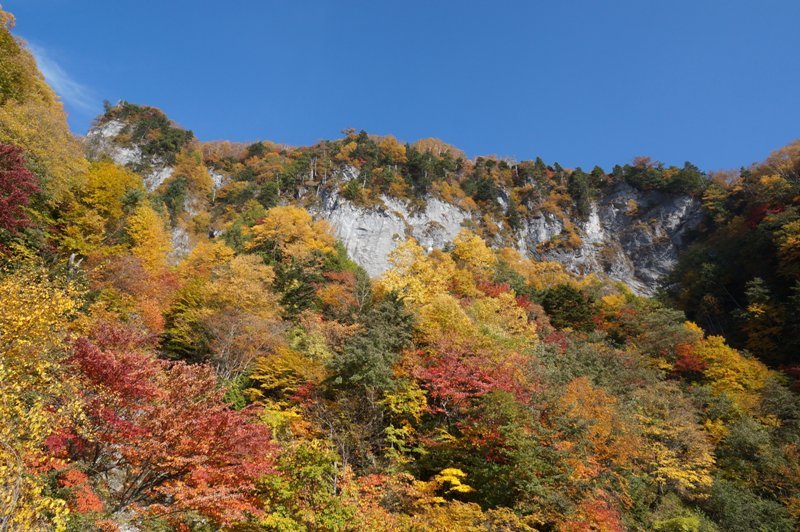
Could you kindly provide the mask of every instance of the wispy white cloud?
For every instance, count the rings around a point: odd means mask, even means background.
[[[28,46],[35,58],[38,66],[46,80],[58,95],[69,105],[76,109],[88,112],[96,112],[100,106],[96,95],[87,87],[74,79],[52,58],[42,46],[28,42]]]

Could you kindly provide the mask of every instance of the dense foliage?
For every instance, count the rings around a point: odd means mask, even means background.
[[[106,160],[88,161],[76,152],[59,104],[40,79],[26,50],[2,28],[0,78],[0,530],[515,530],[796,530],[800,521],[800,402],[787,375],[750,356],[789,352],[797,300],[796,144],[729,183],[708,180],[696,167],[670,168],[642,159],[608,174],[483,158],[471,161],[455,148],[429,138],[411,145],[348,131],[342,139],[298,149],[272,145],[199,144],[155,110],[125,103],[109,109],[99,121],[123,120],[130,141],[174,168],[170,178],[148,192],[139,173]],[[645,189],[701,194],[712,221],[676,273],[676,299],[701,326],[686,320],[683,312],[591,276],[576,278],[557,263],[535,261],[502,244],[505,232],[535,208],[584,217],[597,190],[623,183]],[[468,208],[479,203],[498,215],[462,232],[443,250],[426,250],[409,238],[391,254],[392,268],[376,280],[351,261],[326,224],[302,208],[304,193],[327,194],[335,187],[354,201],[374,202],[382,193],[420,203],[435,193]],[[760,250],[765,263],[740,272],[744,258],[727,251],[737,237]],[[726,310],[722,292],[747,302]],[[233,177],[222,184],[212,182],[212,169]]]
[[[124,101],[113,107],[106,102],[106,112],[100,121],[117,121],[125,125],[120,133],[122,142],[141,147],[142,154],[149,160],[155,158],[172,165],[181,151],[194,137],[191,131],[187,131],[171,123],[164,113],[155,108],[128,103]]]
[[[694,245],[684,253],[672,279],[671,295],[677,304],[706,329],[726,336],[738,347],[744,348],[767,362],[795,366],[800,364],[800,222],[800,140],[772,153],[765,162],[739,172],[718,174],[702,196],[708,220]]]
[[[574,221],[590,216],[592,201],[602,193],[615,187],[629,186],[648,192],[700,195],[708,183],[708,177],[688,162],[682,168],[668,167],[647,158],[638,158],[632,165],[618,166],[609,175],[597,166],[589,174],[580,169],[568,170],[557,164],[548,167],[542,160],[515,162],[488,156],[469,160],[462,151],[437,139],[424,139],[411,144],[401,143],[392,136],[381,137],[346,129],[343,138],[298,148],[260,142],[245,146],[226,142],[206,143],[202,147],[206,164],[231,178],[217,192],[213,210],[215,223],[220,226],[232,222],[237,230],[236,219],[255,202],[268,209],[283,200],[311,206],[314,202],[335,192],[362,206],[380,206],[383,197],[401,199],[418,208],[430,197],[438,197],[473,215],[475,231],[484,239],[498,245],[511,245],[517,240],[515,232],[524,218],[547,216],[561,221],[564,231],[546,246],[574,248],[582,244]]]

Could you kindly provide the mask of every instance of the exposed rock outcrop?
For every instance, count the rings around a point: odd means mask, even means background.
[[[132,169],[140,173],[148,190],[153,190],[157,188],[172,175],[173,168],[164,161],[156,157],[150,158],[145,157],[140,146],[133,144],[127,145],[119,142],[119,138],[128,125],[124,122],[119,120],[110,120],[93,127],[88,131],[84,140],[87,157],[94,159],[104,156],[110,157],[115,163]]]
[[[662,278],[674,267],[680,249],[685,246],[688,231],[697,226],[701,219],[699,202],[691,197],[654,191],[644,192],[622,183],[607,189],[602,197],[591,204],[591,210],[586,220],[574,222],[581,242],[578,247],[548,246],[564,232],[564,223],[558,216],[546,213],[524,219],[517,233],[516,247],[522,252],[539,258],[563,263],[569,271],[580,274],[597,273],[627,283],[636,293],[651,295],[656,291]],[[429,196],[424,209],[411,211],[406,204],[394,198],[382,197],[380,207],[361,207],[334,193],[322,199],[315,214],[329,221],[350,255],[372,275],[379,275],[389,267],[388,256],[395,247],[407,237],[412,236],[426,249],[441,248],[457,235],[462,226],[477,222],[470,213],[440,199]]]
[[[599,197],[592,201],[586,219],[566,219],[549,211],[533,209],[522,220],[514,232],[498,221],[502,235],[494,244],[515,246],[520,252],[542,259],[562,262],[569,271],[578,274],[598,273],[626,283],[638,294],[653,295],[663,278],[676,264],[679,250],[686,245],[687,233],[699,224],[702,218],[699,201],[687,195],[638,190],[624,182],[603,189]],[[385,195],[378,198],[373,206],[363,206],[348,200],[336,191],[349,182],[360,178],[358,168],[344,164],[318,197],[303,186],[285,196],[310,208],[315,215],[328,221],[352,258],[374,276],[380,275],[390,266],[388,258],[392,250],[408,237],[413,237],[426,249],[441,248],[454,239],[463,226],[480,227],[485,216],[491,217],[492,213],[470,212],[434,196],[423,198],[422,207]],[[171,177],[173,169],[162,160],[145,157],[141,148],[125,141],[126,124],[118,120],[107,120],[92,128],[86,136],[86,149],[90,157],[109,156],[116,162],[142,173],[148,189],[154,190]],[[173,236],[176,257],[185,255],[191,247],[188,232],[182,227],[174,227]],[[228,179],[212,168],[210,173],[216,192]],[[500,189],[496,203],[503,212],[508,207],[509,197]],[[187,199],[183,210],[191,216],[198,209]]]
[[[642,191],[621,182],[608,189],[598,201],[593,202],[587,219],[576,223],[582,244],[576,248],[554,247],[541,252],[541,245],[551,240],[561,232],[563,225],[557,217],[549,216],[527,220],[523,223],[521,251],[527,251],[535,256],[563,263],[569,271],[576,273],[602,273],[627,284],[637,293],[648,295],[654,294],[664,276],[670,272],[677,262],[678,253],[687,243],[688,232],[699,224],[702,218],[699,201],[687,195],[671,194],[655,191]]]
[[[410,236],[414,237],[426,249],[441,248],[458,234],[464,221],[468,219],[467,213],[448,203],[436,198],[430,198],[426,203],[425,209],[419,212],[411,211],[407,205],[398,199],[381,196],[382,206],[371,208],[360,207],[342,197],[336,192],[322,199],[315,214],[329,221],[351,257],[363,267],[370,275],[377,276],[384,272],[389,266],[388,255],[396,246]]]

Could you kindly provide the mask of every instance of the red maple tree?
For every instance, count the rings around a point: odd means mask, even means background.
[[[30,221],[25,210],[29,203],[32,195],[40,191],[38,181],[35,175],[27,169],[22,149],[16,146],[9,144],[0,143],[0,230],[5,230],[13,234],[17,233],[19,229],[30,225]]]
[[[96,327],[90,336],[76,340],[70,361],[81,373],[87,384],[85,398],[89,407],[90,437],[76,438],[68,444],[74,459],[87,464],[87,471],[97,481],[105,483],[109,496],[108,507],[113,511],[136,507],[152,514],[191,509],[224,525],[239,521],[247,515],[261,513],[254,493],[255,483],[264,475],[272,472],[274,449],[267,427],[253,422],[251,411],[233,411],[224,402],[213,371],[206,365],[192,365],[158,359],[150,348],[151,339],[121,326],[105,324]]]

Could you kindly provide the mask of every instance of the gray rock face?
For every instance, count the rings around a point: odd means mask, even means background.
[[[441,248],[455,237],[461,229],[464,222],[469,218],[468,214],[454,206],[437,198],[428,198],[424,211],[418,211],[410,212],[405,204],[401,201],[383,196],[382,201],[395,215],[399,215],[405,222],[411,235],[426,249]]]
[[[540,212],[522,220],[520,226],[512,236],[506,228],[498,242],[506,246],[510,242],[522,253],[540,259],[562,262],[569,271],[578,274],[597,273],[625,283],[639,294],[652,295],[665,275],[675,266],[679,250],[686,245],[686,234],[701,221],[700,202],[688,196],[654,191],[641,191],[622,182],[608,189],[592,205],[585,220],[571,220],[580,238],[580,246],[554,245],[565,231],[565,221],[550,212]],[[370,275],[378,276],[389,268],[388,255],[406,238],[413,237],[426,249],[441,248],[453,240],[463,226],[480,226],[482,213],[471,213],[435,197],[425,198],[424,209],[415,209],[398,199],[382,196],[375,207],[358,206],[335,192],[329,192],[315,201],[312,210],[316,216],[327,220],[354,260],[363,266]],[[171,176],[173,169],[161,160],[146,160],[140,148],[118,141],[127,124],[116,120],[110,120],[91,129],[85,138],[88,157],[110,156],[116,163],[136,169],[146,168],[144,179],[147,187],[152,191]],[[186,229],[176,227],[173,234],[174,260],[187,253],[191,247]],[[333,179],[340,185],[360,177],[357,167],[343,166]],[[215,190],[227,181],[227,177],[211,169]],[[200,207],[188,199],[183,209],[192,216]],[[501,190],[497,200],[503,210],[508,206],[509,196]],[[297,189],[294,198],[306,198],[308,190]]]
[[[409,236],[413,236],[426,249],[441,248],[458,234],[468,215],[454,206],[433,197],[429,200],[423,212],[411,212],[403,202],[393,198],[381,197],[383,205],[377,208],[364,208],[356,205],[335,193],[324,198],[314,214],[327,220],[333,228],[336,237],[341,240],[351,258],[361,265],[371,276],[377,276],[389,269],[388,255]]]
[[[689,196],[665,193],[657,191],[640,191],[626,184],[618,184],[600,202],[599,209],[601,222],[608,236],[606,241],[618,247],[629,261],[630,270],[624,273],[614,269],[614,261],[607,262],[602,266],[611,276],[627,283],[639,292],[648,295],[654,293],[660,281],[677,263],[678,253],[687,243],[687,234],[702,221],[700,201]]]
[[[405,223],[400,217],[383,209],[362,209],[334,193],[323,200],[321,207],[315,214],[327,220],[331,225],[337,238],[342,242],[351,258],[363,267],[372,276],[378,275],[389,268],[388,255],[399,243],[405,240]]]
[[[686,233],[701,221],[700,202],[688,196],[670,194],[654,191],[641,191],[623,183],[613,187],[594,203],[586,220],[573,220],[582,242],[578,248],[553,247],[543,250],[542,245],[562,235],[564,222],[553,214],[544,213],[525,219],[517,232],[516,247],[522,252],[536,258],[561,262],[570,271],[577,274],[597,273],[625,283],[636,293],[647,295],[655,293],[660,281],[675,266],[679,249],[685,246]],[[328,221],[352,258],[375,277],[389,268],[388,255],[400,243],[412,235],[425,249],[441,248],[455,237],[466,222],[477,222],[466,212],[437,198],[427,198],[425,210],[412,212],[406,205],[397,199],[382,197],[382,206],[371,208],[359,207],[335,193],[322,200],[315,214]]]
[[[193,247],[191,243],[191,239],[189,233],[183,226],[178,225],[172,228],[171,233],[171,250],[168,257],[170,264],[176,264],[190,253]]]
[[[215,191],[219,189],[223,186],[227,180],[226,176],[212,169],[209,169],[209,174],[212,180],[213,186],[213,190]]]
[[[91,159],[96,159],[102,156],[108,156],[118,165],[135,169],[140,168],[150,169],[142,174],[145,186],[150,190],[154,190],[172,175],[173,168],[158,158],[146,159],[139,146],[134,145],[126,146],[119,143],[117,139],[126,127],[126,123],[118,120],[111,120],[94,127],[88,131],[84,141],[87,155]]]
[[[97,158],[104,155],[111,157],[117,164],[124,165],[138,161],[141,157],[141,151],[138,147],[124,148],[115,142],[116,139],[126,127],[126,123],[118,120],[111,120],[102,124],[93,127],[88,131],[84,140],[87,154],[91,158]]]

